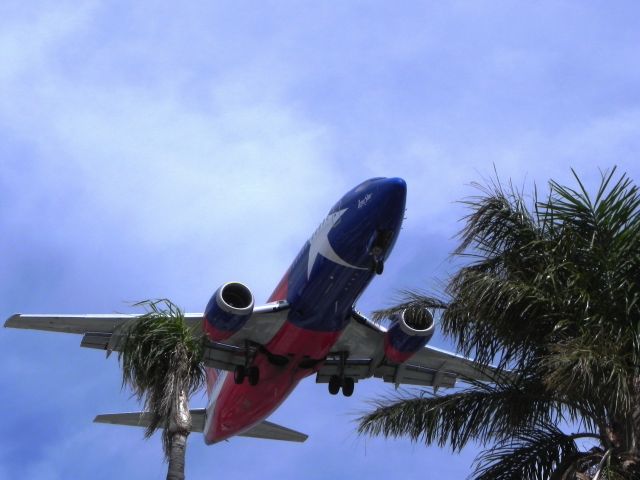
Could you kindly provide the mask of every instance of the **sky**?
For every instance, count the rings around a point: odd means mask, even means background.
[[[407,212],[401,235],[381,277],[377,277],[357,305],[364,313],[391,305],[403,289],[437,290],[454,268],[450,259],[465,210],[459,201],[476,193],[471,184],[496,175],[526,192],[545,191],[549,178],[573,186],[572,167],[591,188],[614,165],[639,181],[640,120],[639,3],[632,1],[454,1],[230,2],[3,1],[0,6],[0,317],[17,313],[94,313],[135,312],[130,303],[147,298],[168,297],[188,311],[202,311],[213,291],[225,281],[241,281],[251,288],[258,303],[265,301],[300,248],[339,197],[361,181],[375,176],[400,176],[408,183]],[[166,471],[158,436],[146,441],[138,429],[91,424],[95,414],[139,409],[129,392],[121,390],[117,360],[80,347],[78,336],[2,329],[0,333],[0,479],[162,478]],[[353,398],[333,397],[311,377],[302,383],[270,420],[311,435],[304,445],[243,439],[206,447],[198,433],[189,438],[186,477],[310,478],[466,478],[481,446],[471,445],[460,453],[401,440],[359,437],[355,418],[371,408],[371,400],[396,394],[393,388],[374,379],[358,384]],[[195,395],[192,407],[205,406],[205,396]],[[431,344],[452,348],[439,334]]]

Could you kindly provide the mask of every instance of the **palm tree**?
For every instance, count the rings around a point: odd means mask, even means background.
[[[130,321],[123,329],[123,338],[118,357],[122,369],[123,387],[129,385],[138,400],[144,399],[144,410],[150,413],[151,421],[144,436],[149,437],[159,428],[163,428],[162,441],[165,458],[168,463],[167,479],[184,479],[184,469],[187,437],[191,431],[192,424],[188,400],[203,385],[205,376],[202,361],[202,338],[185,323],[183,312],[169,300],[144,301],[137,304],[147,308],[147,313]]]
[[[378,313],[379,318],[401,308],[439,308],[441,328],[461,352],[485,364],[494,363],[500,369],[511,369],[512,375],[496,375],[495,384],[469,383],[465,388],[441,395],[424,392],[416,397],[406,396],[378,402],[375,410],[360,417],[359,432],[374,435],[407,436],[414,440],[459,450],[473,440],[486,447],[474,461],[474,479],[514,478],[535,479],[640,478],[640,193],[625,174],[614,179],[615,169],[604,173],[595,197],[590,195],[574,171],[577,188],[568,188],[551,180],[549,195],[539,202],[534,193],[530,208],[524,195],[512,187],[504,188],[498,180],[481,189],[481,194],[465,202],[470,209],[455,256],[471,260],[448,281],[444,300],[410,292],[402,305]],[[590,448],[583,446],[586,438]]]

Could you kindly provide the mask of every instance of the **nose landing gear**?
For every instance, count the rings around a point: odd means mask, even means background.
[[[372,269],[376,274],[380,275],[383,273],[384,267],[384,261],[380,258],[378,258],[374,256],[372,260]]]
[[[372,271],[379,275],[383,274],[384,266],[384,252],[387,251],[393,238],[393,231],[389,230],[377,230],[372,239],[370,249],[370,254],[372,258],[371,265]]]

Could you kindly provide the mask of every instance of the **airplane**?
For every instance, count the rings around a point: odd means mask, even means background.
[[[317,383],[327,383],[329,394],[351,396],[358,381],[372,377],[395,384],[453,388],[457,379],[492,382],[491,368],[477,364],[472,360],[427,345],[435,330],[433,318],[427,311],[405,310],[391,319],[388,328],[365,317],[353,306],[374,277],[383,273],[385,263],[398,237],[405,213],[406,183],[402,178],[380,178],[366,180],[345,194],[334,206],[299,252],[265,304],[256,307],[251,289],[239,282],[226,282],[214,292],[203,313],[185,313],[187,323],[207,338],[203,359],[206,369],[207,407],[192,410],[193,431],[202,432],[206,444],[213,444],[237,436],[304,442],[308,435],[264,420],[281,405],[301,380],[315,374]],[[15,314],[6,321],[5,327],[82,334],[81,346],[118,352],[122,326],[138,316],[130,314],[95,314],[73,315],[47,314]],[[147,427],[151,418],[145,411],[97,415],[95,422]]]

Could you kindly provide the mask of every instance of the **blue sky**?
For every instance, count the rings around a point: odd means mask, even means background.
[[[505,1],[341,2],[142,2],[8,1],[0,5],[0,311],[6,317],[15,312],[129,312],[129,301],[167,296],[189,311],[201,311],[214,290],[224,281],[241,280],[251,287],[258,301],[265,301],[295,255],[334,202],[354,185],[371,176],[401,176],[408,181],[407,213],[403,231],[383,276],[376,279],[358,306],[365,312],[391,304],[401,288],[434,288],[452,269],[448,260],[464,210],[456,201],[474,193],[469,183],[491,176],[494,171],[530,192],[535,182],[542,190],[549,178],[570,183],[572,166],[591,186],[599,179],[599,170],[617,165],[637,182],[640,172],[640,80],[638,6],[636,2]],[[1,371],[0,478],[161,478],[165,471],[158,437],[145,442],[139,430],[91,424],[96,413],[138,409],[128,393],[121,391],[117,361],[78,347],[79,337],[5,330],[0,332]],[[311,435],[306,444],[296,445],[241,439],[207,448],[196,434],[189,441],[187,472],[190,479],[244,473],[247,478],[342,478],[350,476],[463,479],[468,475],[477,445],[453,455],[448,450],[356,436],[354,419],[374,397],[393,394],[393,389],[374,380],[359,385],[353,398],[332,397],[311,379],[304,382],[271,419]],[[437,336],[433,344],[447,348],[447,340]],[[205,399],[196,395],[194,406],[203,406]]]

